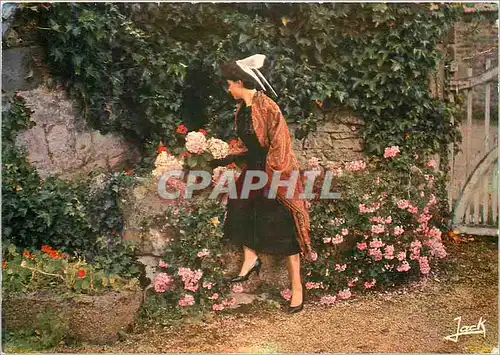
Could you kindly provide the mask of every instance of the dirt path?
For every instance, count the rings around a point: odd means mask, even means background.
[[[386,294],[373,294],[337,304],[327,308],[317,305],[308,305],[303,312],[290,316],[279,310],[253,310],[248,313],[243,313],[219,316],[205,324],[187,324],[171,329],[145,329],[132,334],[125,340],[112,346],[85,346],[69,349],[56,349],[60,352],[167,352],[256,353],[301,352],[311,353],[316,352],[438,352],[442,353],[489,352],[498,344],[498,251],[496,240],[481,240],[448,247],[449,261],[436,280],[427,280],[408,289]],[[458,315],[462,317],[462,326],[477,324],[481,316],[486,322],[486,337],[479,335],[466,335],[459,337],[457,344],[443,338],[456,332]]]

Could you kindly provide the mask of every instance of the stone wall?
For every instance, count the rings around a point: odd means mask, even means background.
[[[15,93],[25,98],[27,106],[33,111],[31,118],[35,123],[34,127],[19,134],[15,144],[21,148],[26,149],[30,163],[35,167],[42,177],[53,175],[69,180],[83,174],[87,174],[95,170],[106,171],[115,171],[132,165],[138,159],[138,151],[119,135],[111,134],[102,135],[97,131],[89,128],[64,90],[57,90],[49,87],[52,81],[42,60],[44,51],[39,47],[18,47],[4,50],[2,58],[2,90],[3,113],[9,108],[8,99]]]

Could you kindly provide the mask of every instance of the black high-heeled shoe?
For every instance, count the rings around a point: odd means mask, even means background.
[[[303,301],[300,305],[292,307],[290,306],[288,310],[288,313],[291,314],[297,313],[303,310],[304,303]]]
[[[239,275],[231,279],[230,282],[234,283],[239,282],[247,281],[252,272],[256,272],[257,276],[258,274],[259,276],[262,263],[259,257],[257,259],[251,269],[244,275]]]

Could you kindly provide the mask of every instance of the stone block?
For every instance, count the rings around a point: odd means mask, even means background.
[[[42,83],[43,77],[43,72],[40,64],[40,60],[43,56],[43,52],[42,47],[18,47],[16,48],[10,48],[2,50],[2,90],[7,91],[28,90],[36,88]]]

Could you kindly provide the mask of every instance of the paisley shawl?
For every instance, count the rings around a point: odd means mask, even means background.
[[[268,176],[267,188],[271,185],[272,178],[275,171],[282,173],[279,179],[284,180],[289,179],[293,171],[299,171],[299,166],[294,154],[290,134],[286,122],[277,104],[263,93],[259,91],[254,95],[252,103],[252,120],[255,132],[261,146],[268,149],[265,171]],[[286,198],[287,186],[279,186],[276,197],[278,201],[288,208],[293,216],[297,232],[297,241],[305,257],[310,259],[311,255],[311,249],[309,232],[310,230],[310,222],[308,209],[306,205],[306,200],[298,198],[303,191],[302,179],[298,178],[296,183],[293,198]],[[238,138],[236,144],[231,145],[229,149],[229,155],[239,155],[248,151],[242,140]],[[234,119],[235,129],[237,122],[237,114],[242,105],[238,105]]]

